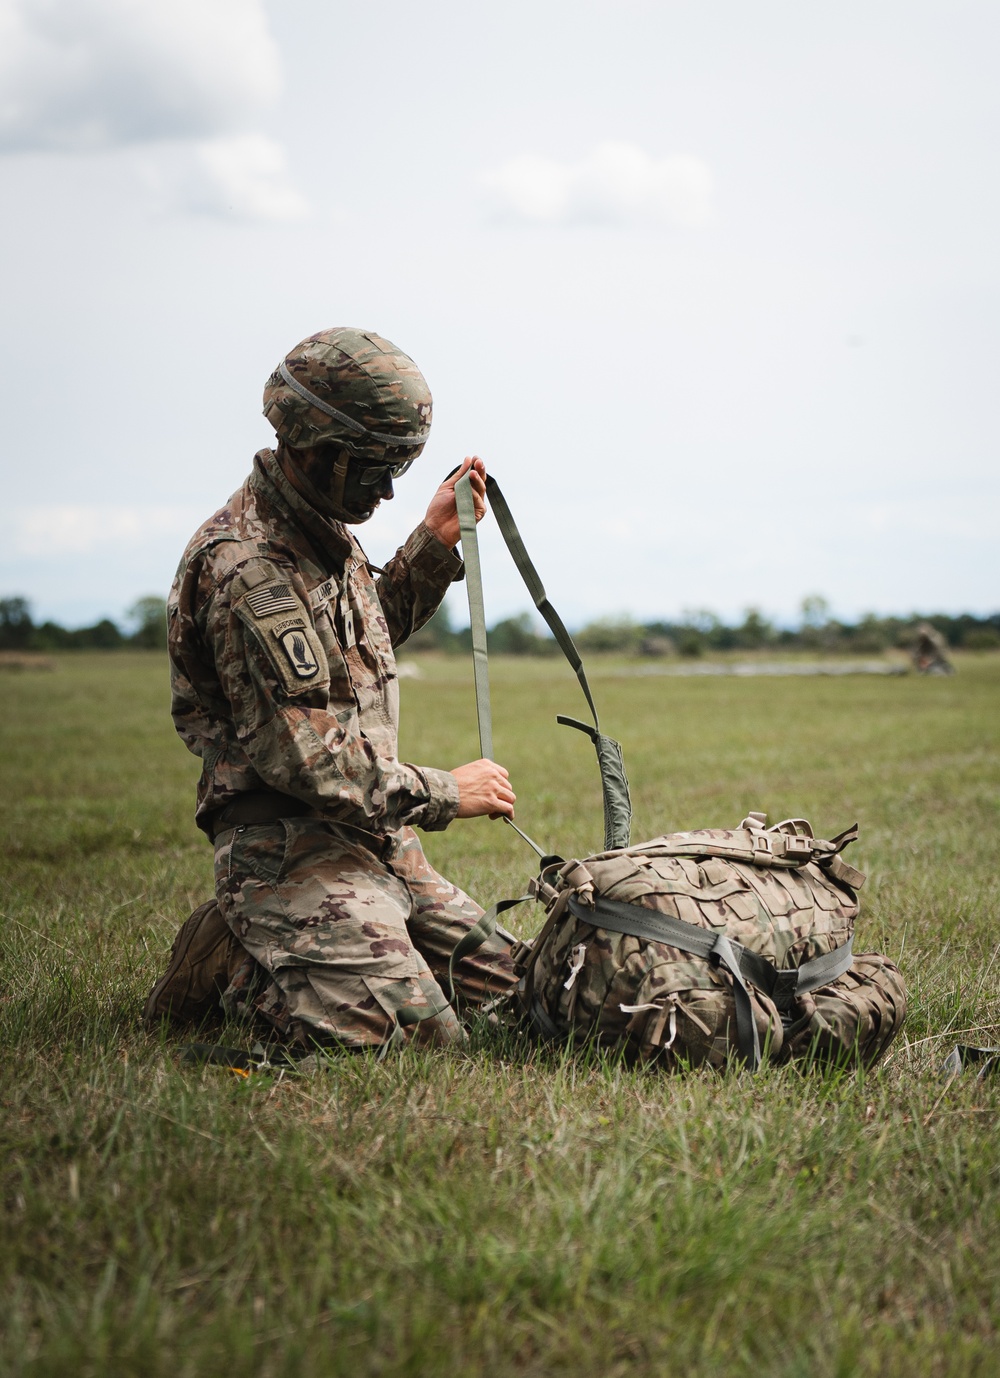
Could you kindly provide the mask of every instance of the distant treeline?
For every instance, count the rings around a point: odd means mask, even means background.
[[[932,624],[953,648],[980,650],[1000,648],[1000,612],[987,616],[937,614],[881,617],[869,613],[854,624],[831,618],[826,601],[816,595],[803,601],[797,628],[776,627],[758,609],[748,609],[739,623],[731,626],[709,611],[689,612],[676,621],[637,622],[626,617],[594,620],[573,633],[580,650],[632,655],[697,657],[707,653],[732,650],[799,649],[874,655],[890,648],[909,646],[920,621]],[[22,597],[0,598],[0,650],[48,651],[138,648],[161,649],[166,647],[165,601],[151,595],[140,599],[126,612],[124,628],[107,618],[91,626],[69,630],[51,621],[35,624],[28,601]],[[489,646],[494,653],[541,656],[557,654],[556,643],[528,612],[498,621],[489,631]],[[447,606],[442,606],[432,619],[406,642],[407,652],[465,653],[471,650],[470,629],[454,629]]]
[[[626,617],[595,620],[574,632],[574,639],[582,652],[610,652],[629,655],[698,657],[707,653],[737,650],[804,649],[817,653],[832,652],[876,654],[893,647],[907,647],[913,642],[917,625],[925,621],[936,627],[951,647],[973,650],[1000,648],[1000,612],[984,617],[941,614],[880,617],[870,613],[853,624],[831,618],[826,600],[814,595],[803,602],[797,628],[777,627],[757,609],[748,609],[739,623],[731,626],[709,611],[689,612],[676,621],[639,622]],[[497,622],[488,632],[490,650],[496,653],[539,656],[559,654],[554,640],[527,612]],[[407,641],[407,651],[468,652],[471,648],[470,629],[453,629],[447,607],[443,606],[427,624]]]
[[[149,595],[136,601],[125,615],[126,626],[124,630],[113,621],[105,618],[88,627],[68,629],[52,621],[35,624],[28,600],[22,597],[0,598],[0,650],[35,651],[80,650],[111,650],[135,647],[146,649],[165,649],[167,644],[165,599]]]

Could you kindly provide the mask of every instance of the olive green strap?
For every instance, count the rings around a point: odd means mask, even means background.
[[[702,957],[727,969],[732,977],[735,1003],[737,1044],[740,1056],[753,1071],[761,1065],[761,1051],[751,995],[742,970],[737,952],[740,945],[733,942],[722,932],[708,931],[643,906],[598,897],[593,907],[586,906],[574,897],[569,900],[569,910],[578,920],[608,930],[658,941]]]
[[[488,666],[488,651],[482,579],[475,512],[470,476],[466,474],[455,486],[456,504],[460,524],[472,639],[476,700],[481,752],[483,758],[493,760],[492,718]],[[504,816],[504,820],[543,860],[547,853],[509,817]]]
[[[621,747],[617,741],[600,732],[598,714],[579,651],[559,615],[551,604],[496,480],[488,476],[485,488],[503,539],[535,605],[576,674],[594,719],[594,727],[559,715],[559,724],[574,726],[593,739],[601,775],[605,825],[604,850],[626,848],[630,842],[631,804]],[[455,486],[456,498],[466,570],[466,584],[470,613],[477,706],[482,754],[492,759],[492,724],[489,689],[487,644],[480,558],[470,475],[466,474]],[[527,839],[541,857],[543,851]]]
[[[557,715],[557,723],[576,728],[590,737],[595,746],[601,777],[605,828],[604,851],[628,848],[630,843],[631,821],[631,801],[621,745],[618,741],[580,721],[563,715]]]
[[[547,598],[546,592],[525,547],[506,501],[495,479],[487,476],[486,491],[500,532],[536,608],[549,627],[566,658],[576,674],[593,716],[595,727],[599,732],[599,721],[596,707],[578,649],[561,619]],[[465,548],[463,532],[463,553]]]
[[[839,947],[801,964],[798,968],[778,969],[766,958],[714,930],[706,930],[640,904],[598,896],[591,908],[572,896],[569,901],[570,912],[580,921],[609,930],[663,943],[725,966],[733,976],[736,1005],[737,1040],[741,1055],[753,1069],[760,1064],[760,1049],[747,980],[775,1000],[780,1011],[785,1013],[796,996],[830,983],[851,968],[853,963],[852,938]]]
[[[457,511],[460,525],[473,650],[476,701],[481,753],[482,757],[490,760],[494,758],[488,663],[488,654],[481,566],[470,474],[467,473],[456,485],[455,490]]]
[[[598,714],[578,649],[561,619],[549,601],[541,581],[527,551],[506,501],[495,479],[487,476],[486,491],[501,534],[538,612],[542,616],[577,676],[594,720],[594,727],[560,715],[556,720],[562,725],[573,726],[589,735],[595,746],[601,776],[605,826],[604,849],[611,850],[629,847],[631,824],[631,806],[629,789],[620,743],[600,731]]]
[[[448,997],[450,1005],[455,1003],[454,971],[455,964],[470,953],[476,950],[495,933],[499,915],[507,910],[531,899],[532,895],[524,895],[518,898],[499,901],[487,910],[463,936],[456,945],[449,960],[448,977]]]

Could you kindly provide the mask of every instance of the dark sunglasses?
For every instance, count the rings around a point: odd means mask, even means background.
[[[397,479],[406,473],[414,462],[414,458],[408,458],[395,463],[361,466],[355,469],[357,481],[361,486],[374,486],[384,482],[387,475],[393,479]]]

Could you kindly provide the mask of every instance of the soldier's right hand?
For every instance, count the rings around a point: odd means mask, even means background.
[[[456,768],[451,772],[458,782],[460,797],[457,817],[464,818],[487,816],[495,819],[503,816],[514,817],[514,804],[516,797],[510,786],[508,771],[489,759],[482,759]]]

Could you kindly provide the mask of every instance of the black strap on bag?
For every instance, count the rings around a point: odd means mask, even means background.
[[[552,606],[525,546],[509,508],[495,479],[487,477],[486,492],[503,539],[539,614],[545,621],[579,681],[594,721],[592,725],[559,715],[556,722],[577,728],[587,734],[595,745],[601,776],[605,826],[604,851],[628,847],[630,839],[631,803],[620,743],[600,731],[598,714],[579,651],[559,615]],[[477,709],[482,755],[493,759],[492,723],[488,669],[488,654],[481,568],[470,474],[466,474],[456,485],[455,492],[460,525],[472,637]],[[543,850],[526,838],[541,857]]]

